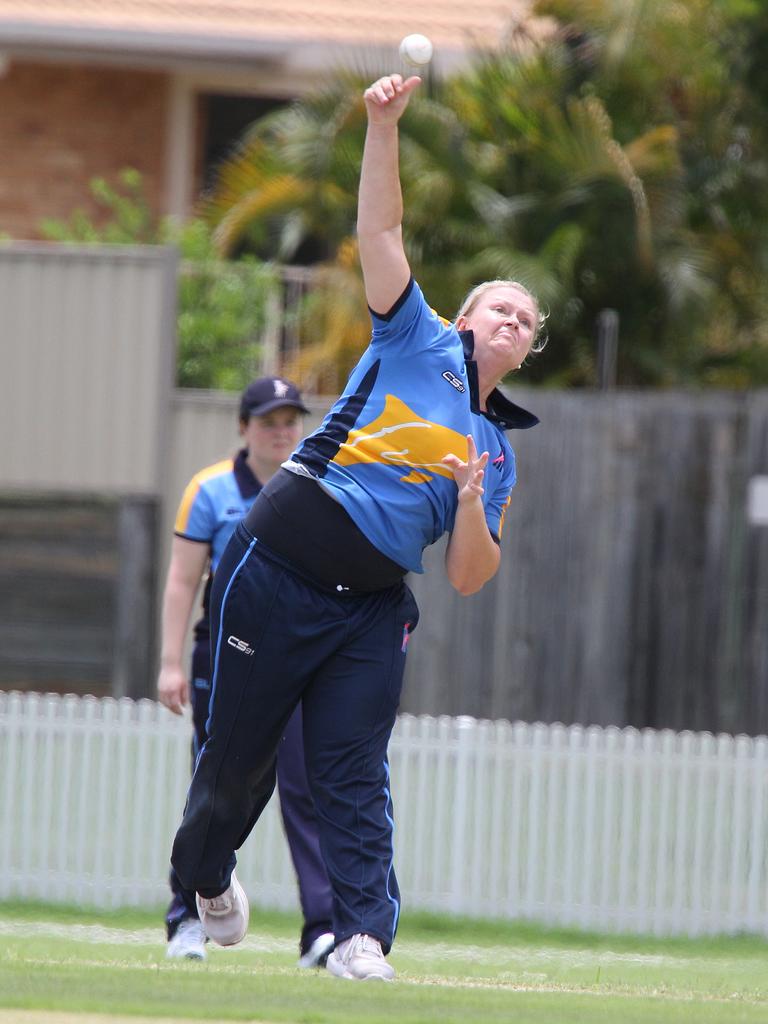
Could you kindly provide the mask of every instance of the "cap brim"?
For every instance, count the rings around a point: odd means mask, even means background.
[[[261,405],[252,407],[248,409],[248,416],[259,416],[264,415],[276,409],[283,408],[294,408],[308,415],[309,411],[300,401],[285,399],[275,399]]]

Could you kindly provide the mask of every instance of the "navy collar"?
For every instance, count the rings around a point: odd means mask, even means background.
[[[238,452],[233,461],[233,471],[236,483],[243,499],[248,499],[256,496],[262,488],[262,485],[253,472],[247,462],[247,450],[243,448]]]
[[[512,402],[497,387],[490,393],[486,402],[486,410],[481,410],[479,403],[479,387],[477,365],[472,358],[474,351],[474,336],[472,330],[458,331],[463,347],[470,393],[471,408],[473,412],[483,415],[504,430],[517,429],[527,429],[539,423],[538,417]]]

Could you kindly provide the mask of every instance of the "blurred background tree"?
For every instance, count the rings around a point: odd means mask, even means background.
[[[596,326],[602,310],[615,309],[619,319],[619,385],[741,387],[768,385],[768,78],[764,56],[768,32],[768,4],[749,0],[536,0],[532,13],[552,26],[545,37],[532,38],[518,25],[500,51],[478,54],[470,69],[446,81],[426,80],[401,125],[401,174],[405,199],[404,238],[413,270],[433,307],[452,318],[464,294],[481,279],[506,276],[526,283],[550,313],[547,355],[530,361],[525,380],[552,386],[595,386],[598,377]],[[315,391],[337,392],[368,341],[370,326],[355,245],[356,194],[365,129],[362,88],[386,68],[367,68],[337,75],[306,99],[273,112],[252,125],[219,171],[195,218],[184,225],[152,219],[136,172],[124,171],[117,188],[96,180],[92,190],[109,215],[103,228],[77,212],[69,221],[43,224],[46,237],[62,240],[178,245],[184,263],[180,283],[178,383],[182,386],[240,388],[258,370],[267,315],[284,317],[270,329],[300,337],[279,368]],[[283,315],[279,264],[312,265],[313,277],[300,304]]]
[[[766,78],[759,41],[768,37],[766,7],[736,0],[643,0],[537,0],[533,13],[550,19],[553,29],[543,41],[517,31],[502,52],[479,54],[473,68],[444,83],[428,81],[401,123],[401,173],[406,204],[405,239],[412,267],[430,302],[444,315],[452,316],[463,294],[480,279],[499,276],[523,280],[550,311],[551,344],[542,360],[533,361],[525,378],[550,385],[590,386],[596,382],[595,324],[601,309],[614,308],[620,317],[619,383],[627,385],[743,387],[768,384],[766,264],[767,249]],[[320,93],[255,123],[221,171],[202,208],[222,256],[246,252],[290,262],[318,261],[317,282],[303,310],[304,347],[289,372],[322,381],[330,391],[338,387],[368,339],[369,329],[354,242],[355,198],[365,124],[361,88],[383,68],[339,76]]]

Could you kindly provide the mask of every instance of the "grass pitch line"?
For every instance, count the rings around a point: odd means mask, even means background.
[[[651,983],[639,986],[613,985],[609,992],[598,986],[576,982],[554,982],[548,979],[532,981],[487,977],[454,977],[400,973],[393,984],[401,987],[467,990],[471,989],[521,994],[552,995],[604,998],[608,995],[617,999],[642,999],[678,1004],[692,1003],[729,1004],[737,1003],[747,1006],[767,1006],[768,1002],[763,996],[755,997],[738,992],[727,995],[690,990],[673,992]],[[217,976],[243,976],[268,978],[292,977],[300,980],[302,984],[311,979],[315,972],[302,971],[298,967],[264,966],[209,962],[204,964],[178,960],[154,965],[161,971],[171,973],[181,971],[197,972],[208,971]],[[0,1010],[0,1024],[81,1024],[120,1024],[200,1024],[200,1019],[173,1018],[117,1017],[89,1014],[87,1019],[64,1013],[33,1019],[8,1020],[3,1014],[24,1013],[29,1011]],[[100,971],[117,969],[126,972],[145,973],[150,965],[130,961],[77,959],[76,965]],[[28,966],[44,968],[60,964],[60,960],[25,957],[18,957],[18,962]],[[315,976],[324,984],[336,986],[340,983],[322,970]],[[246,1024],[270,1024],[249,1018]]]
[[[694,968],[702,964],[699,958],[637,952],[618,952],[603,948],[570,950],[555,947],[500,945],[479,946],[447,943],[442,941],[424,942],[402,939],[396,943],[393,952],[417,961],[440,959],[444,963],[483,963],[489,960],[535,972],[536,968],[545,969],[556,965],[562,968],[594,968],[617,964],[662,967],[671,965]],[[147,948],[166,945],[162,927],[131,929],[92,924],[81,924],[38,921],[0,920],[0,936],[53,938],[99,945],[136,946]],[[251,932],[236,946],[226,948],[226,954],[249,953],[297,955],[297,944],[294,938],[280,938],[265,933]],[[214,957],[221,952],[211,944]]]
[[[0,1009],[0,1024],[201,1024],[200,1019],[138,1016],[117,1016],[109,1014],[73,1013],[54,1011]],[[249,1019],[248,1024],[269,1024]]]
[[[119,945],[149,947],[156,946],[165,947],[165,938],[162,928],[126,929],[97,925],[67,924],[39,921],[0,920],[0,937],[35,937],[52,938],[101,945]],[[229,952],[285,953],[298,956],[298,942],[294,939],[282,939],[266,934],[252,933],[236,946],[227,948]]]

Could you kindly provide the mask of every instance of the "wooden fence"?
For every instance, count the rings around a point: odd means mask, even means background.
[[[768,813],[768,739],[581,727],[401,716],[391,743],[391,778],[395,812],[395,862],[406,911],[416,909],[624,932],[684,935],[749,932],[768,936]],[[0,693],[0,899],[30,899],[111,907],[162,906],[168,897],[167,872],[171,839],[181,816],[188,779],[190,724],[153,702]],[[238,874],[257,907],[296,908],[295,879],[274,799],[240,853]]]
[[[514,398],[542,418],[535,429],[510,435],[518,457],[518,482],[507,517],[499,576],[478,595],[465,600],[452,592],[439,565],[443,551],[432,551],[428,574],[412,581],[423,615],[411,643],[403,708],[411,713],[467,714],[482,718],[754,733],[768,733],[768,530],[747,520],[749,480],[768,471],[768,393],[572,393],[519,390]]]
[[[423,613],[410,647],[403,710],[416,714],[470,715],[480,718],[768,734],[768,530],[747,520],[749,481],[768,472],[768,393],[582,393],[515,390],[515,399],[541,416],[541,426],[511,435],[518,458],[519,482],[507,517],[499,576],[478,595],[460,599],[446,582],[439,549],[427,553],[428,574],[411,580]],[[114,510],[96,526],[63,503],[36,511],[31,495],[0,502],[0,686],[138,695],[154,693],[151,599],[166,572],[161,558],[125,580],[135,597],[118,601],[119,563],[135,563],[139,549],[121,529]],[[233,399],[205,404],[205,427],[193,445],[181,445],[202,398],[176,391],[173,410],[174,451],[163,505],[163,534],[167,534],[183,482],[204,463],[202,435],[235,440]],[[114,655],[122,649],[136,650],[136,686],[115,690]],[[143,615],[138,644],[124,643],[138,606]]]

